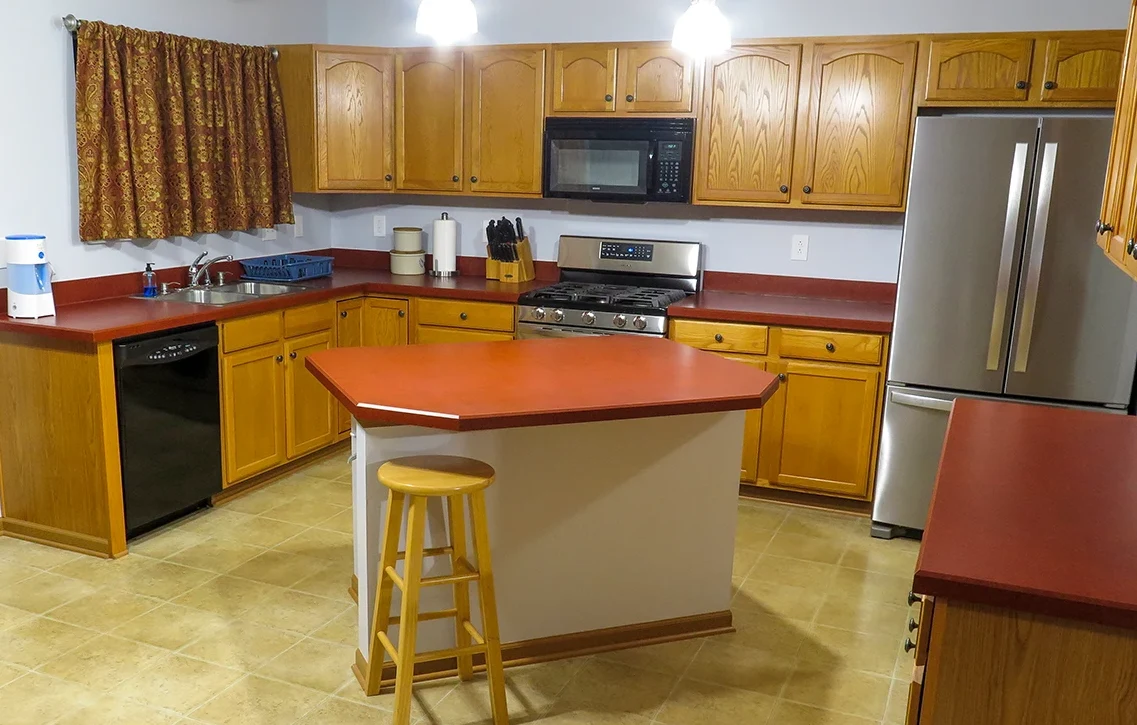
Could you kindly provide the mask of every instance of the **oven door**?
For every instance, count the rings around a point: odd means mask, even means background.
[[[643,202],[649,198],[651,190],[651,170],[655,145],[654,141],[639,139],[597,139],[562,137],[558,134],[549,134],[546,139],[544,196],[550,198],[574,198],[607,201]]]
[[[623,332],[611,330],[595,330],[576,327],[553,325],[544,325],[535,323],[519,322],[515,336],[516,340],[551,338],[587,337],[600,336],[623,335],[635,335],[639,336],[661,338],[666,336],[640,332]]]

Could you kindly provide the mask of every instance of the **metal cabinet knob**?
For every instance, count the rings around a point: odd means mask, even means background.
[[[402,318],[406,317],[406,311],[404,310],[399,310],[398,313],[398,317]]]
[[[917,630],[919,626],[918,622],[914,618],[910,618],[908,624],[908,630],[911,632]]]
[[[1137,239],[1130,239],[1127,244],[1126,249],[1126,254],[1133,255],[1135,247],[1137,244]]]
[[[460,177],[458,175],[454,175],[452,178],[452,182],[454,182],[456,183],[460,181]]]
[[[1095,225],[1095,229],[1098,234],[1103,234],[1108,233],[1113,231],[1112,225],[1108,224],[1103,221],[1099,219]]]
[[[1044,88],[1047,90],[1055,90],[1059,85],[1054,81],[1046,81],[1044,84]]]
[[[385,180],[389,182],[392,181],[393,181],[393,175],[389,174],[388,173],[385,177]]]
[[[348,318],[348,313],[347,311],[343,311],[341,312],[340,313],[340,317],[344,319]]]
[[[812,192],[812,187],[808,185],[807,185],[803,187],[803,192],[806,194],[811,194]]]
[[[461,314],[460,312],[460,319],[464,321],[468,320],[468,315],[466,312],[462,312]]]
[[[614,98],[612,94],[607,94],[605,97],[605,101],[611,103],[614,99]]]
[[[916,645],[910,639],[906,639],[904,646],[904,650],[906,653],[912,651],[916,649]]]
[[[779,372],[778,377],[781,382],[785,382],[787,380],[787,376],[786,373],[780,373]]]
[[[721,343],[725,340],[722,334],[716,334],[714,338],[716,343]]]
[[[476,176],[472,176],[471,179],[471,183],[478,183],[478,177]]]
[[[1137,259],[1137,239],[1130,239],[1129,244],[1133,246],[1133,249],[1129,252],[1131,256],[1135,259]]]
[[[825,345],[827,351],[831,353],[835,352],[836,348],[835,344],[831,342],[830,342]]]
[[[789,187],[786,185],[781,185],[779,189],[780,192],[784,194],[789,192]]]
[[[279,355],[275,357],[275,361],[278,363],[282,363],[284,359],[283,355]]]
[[[298,356],[296,352],[291,352],[289,356],[290,359],[293,360],[297,359],[297,355]]]
[[[1021,80],[1016,82],[1015,86],[1017,90],[1022,90],[1027,89],[1028,85],[1027,81]]]
[[[635,101],[635,96],[629,93],[626,97],[626,101],[630,103]]]
[[[910,591],[908,598],[908,606],[912,606],[919,602],[920,602],[920,597],[912,592]]]

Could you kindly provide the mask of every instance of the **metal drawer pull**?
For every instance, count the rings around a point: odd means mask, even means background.
[[[951,412],[953,405],[953,401],[916,395],[894,391],[891,395],[892,402],[911,407],[947,412]],[[910,595],[910,605],[915,603]]]
[[[904,650],[906,653],[916,649],[916,645],[910,639],[906,639],[904,646]]]
[[[717,343],[721,343],[725,340],[722,334],[716,334],[714,338],[715,342]]]

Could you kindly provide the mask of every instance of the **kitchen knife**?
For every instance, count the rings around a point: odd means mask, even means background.
[[[519,241],[525,239],[526,237],[521,217],[516,217],[516,230],[517,236]]]
[[[487,227],[487,236],[489,247],[490,255],[493,260],[499,261],[498,236],[496,226],[497,222],[491,219]]]

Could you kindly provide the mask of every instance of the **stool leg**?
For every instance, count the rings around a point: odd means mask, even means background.
[[[419,599],[422,575],[424,543],[428,498],[420,496],[411,496],[408,519],[407,538],[404,578],[405,591],[403,592],[397,652],[399,656],[396,666],[396,682],[393,725],[410,725],[418,617]]]
[[[470,494],[471,518],[479,575],[478,584],[486,650],[487,674],[490,688],[491,706],[495,725],[508,725],[508,712],[494,587],[486,510],[483,491]]]
[[[372,616],[372,621],[365,692],[366,696],[374,696],[379,694],[384,661],[386,657],[386,652],[378,637],[379,632],[386,633],[389,628],[394,583],[386,574],[386,568],[395,566],[397,559],[405,494],[389,490],[381,553],[376,586],[375,607]]]
[[[462,495],[447,496],[450,521],[450,534],[452,571],[457,571],[457,563],[460,558],[468,559],[467,548],[465,510]],[[455,582],[454,587],[454,598],[456,611],[455,626],[456,645],[459,649],[468,648],[473,644],[472,638],[462,623],[471,620],[471,610],[469,582]],[[457,659],[460,680],[467,681],[473,678],[473,655],[460,655]]]

